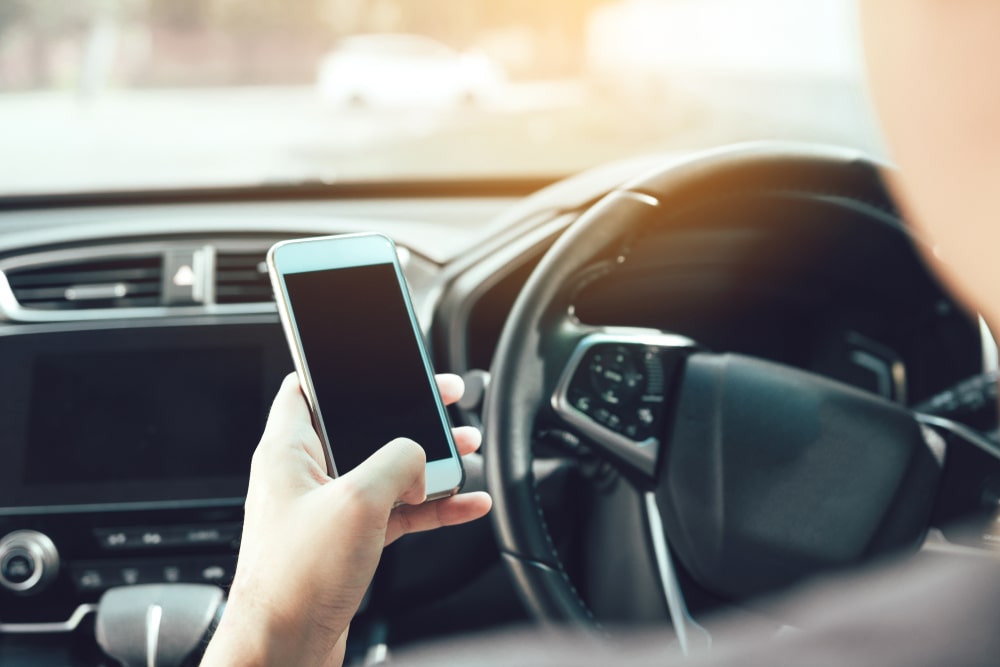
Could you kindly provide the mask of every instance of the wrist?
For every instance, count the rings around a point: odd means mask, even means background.
[[[227,667],[231,665],[243,667],[263,667],[293,665],[300,667],[312,665],[341,665],[343,640],[346,636],[346,628],[340,631],[327,630],[316,633],[308,619],[282,614],[279,605],[268,599],[258,588],[242,585],[237,575],[216,632],[209,644],[201,663],[202,667]]]
[[[298,652],[302,645],[296,635],[297,628],[291,627],[284,628],[272,613],[249,597],[235,594],[235,589],[230,595],[221,619],[201,662],[202,667],[226,667],[230,665],[245,667],[265,667],[273,665],[296,665],[305,664]]]
[[[281,664],[280,634],[267,628],[233,601],[228,601],[222,617],[201,661],[201,667],[224,667],[240,665],[242,667],[260,667]],[[297,664],[290,660],[287,664]]]

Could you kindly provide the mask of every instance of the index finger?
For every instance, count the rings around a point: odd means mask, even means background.
[[[290,447],[302,447],[321,469],[325,473],[327,467],[321,442],[314,428],[310,411],[295,373],[291,373],[285,377],[275,397],[258,449],[274,451]]]
[[[435,380],[444,405],[450,405],[459,401],[464,393],[465,387],[464,381],[461,376],[450,373],[442,373],[435,375]]]
[[[311,414],[300,387],[296,373],[290,373],[284,379],[274,399],[264,431],[265,435],[280,433],[306,425],[312,426]]]

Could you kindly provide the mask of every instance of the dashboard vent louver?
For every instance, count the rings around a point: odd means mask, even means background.
[[[269,302],[273,301],[272,289],[265,262],[266,252],[239,252],[219,251],[216,257],[216,272],[215,301],[219,304],[236,304]]]
[[[22,268],[13,268],[6,271],[6,276],[14,296],[22,308],[41,310],[77,310],[121,308],[155,307],[161,305],[162,289],[162,256],[151,255],[141,257],[101,258],[90,260],[74,260]]]

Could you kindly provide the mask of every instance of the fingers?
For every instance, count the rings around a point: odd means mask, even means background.
[[[314,430],[310,411],[303,395],[296,374],[286,376],[274,400],[258,451],[268,463],[263,467],[271,469],[297,465],[288,450],[304,451],[313,462],[309,467],[309,478],[320,484],[328,481],[322,445]],[[398,440],[384,447],[358,468],[350,483],[359,483],[364,489],[372,489],[375,494],[374,502],[390,506],[399,501],[409,504],[419,504],[425,499],[424,478],[425,454],[421,448],[410,440]],[[464,426],[453,429],[453,435],[458,453],[462,456],[478,450],[482,440],[481,434],[476,428]],[[441,373],[436,379],[444,401],[449,404],[458,400],[464,390],[464,383],[458,375]]]
[[[480,431],[474,427],[468,426],[460,426],[452,429],[453,438],[460,457],[472,453],[478,450],[482,441],[482,435]]]
[[[445,405],[450,405],[457,402],[462,396],[464,392],[464,382],[459,375],[447,374],[439,374],[435,376],[439,392]]]
[[[328,473],[322,444],[314,429],[309,409],[298,382],[297,377],[294,373],[286,376],[273,402],[263,434],[255,454],[255,459],[264,459],[268,461],[267,467],[276,466],[280,468],[298,465],[296,457],[290,455],[290,451],[302,453],[306,455],[310,478],[321,483],[325,482]]]
[[[413,506],[401,506],[393,510],[386,533],[386,545],[406,534],[431,530],[446,526],[461,524],[480,518],[488,513],[492,505],[492,498],[486,492],[471,492],[424,504]]]
[[[293,432],[304,426],[312,427],[311,415],[307,404],[302,394],[296,374],[292,373],[285,377],[273,402],[272,406],[264,432],[265,436]]]
[[[416,443],[406,438],[397,438],[381,448],[355,468],[340,477],[340,486],[349,485],[368,503],[375,508],[384,508],[387,512],[398,502],[413,504],[422,503],[426,497],[425,488],[425,472],[426,456],[423,449]]]
[[[459,455],[463,456],[478,450],[482,441],[482,434],[478,429],[468,426],[460,426],[452,429],[453,436]],[[453,374],[438,374],[435,378],[444,403],[448,406],[458,401],[464,393],[464,382],[460,376]]]

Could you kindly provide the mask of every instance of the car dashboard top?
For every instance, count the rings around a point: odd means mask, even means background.
[[[292,366],[276,314],[263,260],[269,245],[285,238],[373,230],[396,238],[413,301],[439,371],[488,370],[504,319],[525,280],[546,249],[595,193],[595,176],[589,175],[574,188],[564,183],[528,199],[477,197],[102,206],[0,212],[0,520],[0,634],[74,630],[109,587],[146,583],[196,582],[226,585],[234,572],[250,458],[276,387]],[[991,338],[928,278],[908,243],[870,234],[850,219],[824,220],[813,211],[748,209],[732,202],[710,206],[635,238],[621,267],[580,285],[574,307],[581,320],[595,324],[651,327],[690,336],[717,350],[752,354],[811,370],[910,405],[929,400],[997,360]],[[826,236],[825,255],[773,250],[796,246],[802,220],[849,231]],[[456,422],[479,423],[475,406],[454,411]],[[601,190],[613,186],[623,176],[621,168],[607,172]],[[486,527],[476,538],[492,544]]]
[[[276,314],[264,260],[268,247],[282,239],[362,230],[386,232],[400,241],[400,257],[421,323],[429,325],[439,266],[438,260],[458,251],[483,228],[468,221],[492,218],[509,200],[477,199],[371,202],[192,205],[20,211],[0,215],[0,448],[6,461],[0,468],[0,558],[3,569],[0,596],[0,631],[27,632],[72,626],[110,587],[145,583],[190,582],[225,584],[233,574],[250,458],[275,391],[292,364]]]

